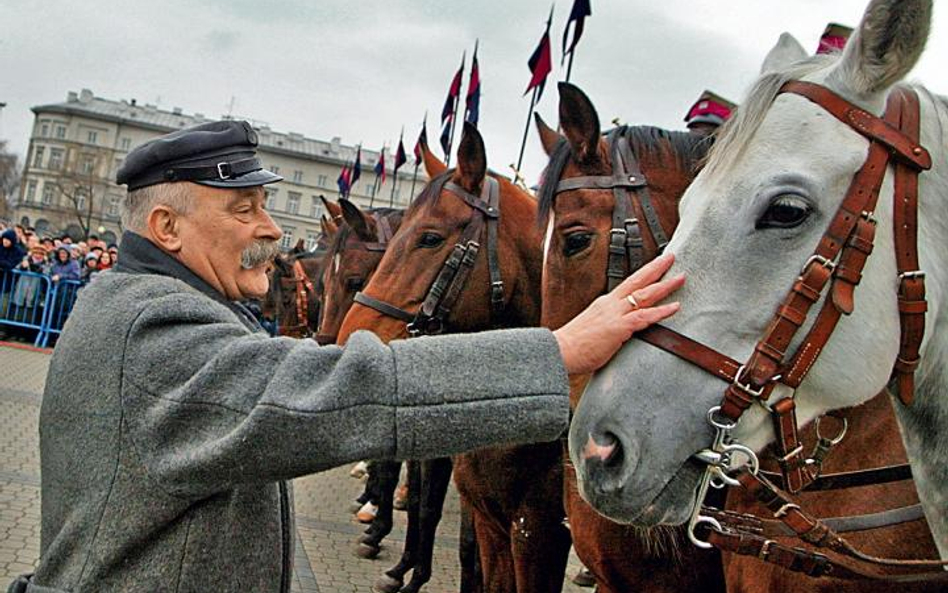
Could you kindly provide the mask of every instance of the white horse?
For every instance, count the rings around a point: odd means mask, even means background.
[[[746,360],[840,204],[853,177],[866,159],[869,141],[816,104],[796,94],[776,94],[785,81],[799,79],[819,83],[870,112],[881,116],[890,90],[909,73],[922,52],[930,29],[931,0],[873,0],[843,55],[806,59],[795,41],[785,36],[771,53],[760,78],[714,148],[708,164],[682,198],[680,225],[667,249],[678,257],[673,272],[685,272],[688,284],[679,295],[683,309],[667,325],[741,362]],[[677,524],[689,519],[703,467],[691,457],[709,445],[712,434],[705,414],[720,402],[726,384],[682,360],[634,339],[590,383],[575,416],[570,433],[570,452],[580,477],[582,493],[599,511],[616,520],[640,525]],[[921,144],[931,152],[934,167],[919,176],[919,249],[921,267],[927,274],[928,315],[914,402],[910,407],[894,401],[919,495],[942,557],[948,558],[948,318],[948,101],[916,86],[921,108]],[[861,404],[880,392],[887,384],[899,347],[900,326],[896,294],[898,284],[892,226],[893,183],[891,165],[878,198],[876,244],[855,294],[855,312],[843,318],[820,358],[795,394],[801,424],[829,410]],[[746,412],[732,436],[757,451],[775,438],[769,416],[756,406]],[[619,448],[606,461],[583,451],[589,441],[614,443]],[[770,400],[788,396],[786,388],[778,388]]]

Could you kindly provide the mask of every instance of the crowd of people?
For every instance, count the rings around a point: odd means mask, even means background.
[[[0,320],[33,324],[42,305],[46,283],[34,275],[14,272],[28,272],[48,277],[53,285],[67,280],[85,284],[94,280],[98,275],[114,266],[118,256],[117,244],[109,244],[92,234],[84,241],[75,241],[69,236],[39,235],[34,228],[16,224],[7,224],[0,220]],[[0,325],[0,334],[6,335],[8,329]]]

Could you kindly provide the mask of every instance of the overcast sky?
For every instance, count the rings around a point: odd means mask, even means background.
[[[469,58],[477,37],[483,89],[480,126],[492,168],[507,173],[517,154],[530,100],[522,95],[530,76],[526,62],[542,33],[550,6],[548,0],[174,0],[141,2],[137,0],[2,0],[0,11],[0,101],[8,104],[0,116],[0,139],[9,139],[15,151],[25,153],[32,121],[31,106],[64,101],[67,92],[88,88],[105,99],[128,99],[215,117],[228,113],[233,98],[233,115],[267,123],[277,131],[292,131],[323,139],[340,136],[347,145],[363,142],[367,149],[396,144],[402,125],[410,152],[426,109],[432,146],[438,135],[438,118],[448,85],[465,49]],[[593,13],[577,51],[572,78],[594,100],[604,125],[612,119],[679,129],[684,112],[706,87],[738,102],[780,33],[787,30],[812,51],[824,26],[829,20],[856,26],[867,0],[592,0]],[[945,70],[948,48],[948,8],[938,2],[928,50],[913,75],[938,93],[948,92]],[[552,31],[555,67],[551,78],[561,79],[566,73],[559,66],[559,41],[573,0],[557,0]],[[531,128],[524,168],[528,181],[534,181],[545,163],[536,135]],[[538,109],[551,125],[555,122],[557,98],[554,84],[549,84]]]

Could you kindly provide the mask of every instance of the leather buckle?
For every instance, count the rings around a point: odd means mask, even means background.
[[[898,275],[899,280],[903,281],[907,279],[924,278],[926,275],[924,271],[920,270],[915,270],[913,271],[909,271],[903,272]]]
[[[491,300],[496,303],[504,301],[504,284],[502,280],[498,280],[491,283]]]
[[[825,257],[818,254],[814,254],[805,262],[801,269],[801,276],[805,273],[811,264],[815,262],[823,266],[832,271],[836,268],[836,263],[830,260]]]
[[[732,382],[735,387],[755,399],[759,399],[765,390],[765,386],[758,389],[753,388],[750,383],[741,383],[741,377],[745,371],[746,365],[742,365],[735,374],[733,382]]]
[[[800,508],[797,504],[791,503],[784,503],[774,514],[774,518],[780,518],[788,514],[792,509],[800,510]]]
[[[773,540],[766,539],[762,545],[757,557],[761,560],[765,561],[769,555],[771,547],[777,543]]]
[[[216,166],[218,173],[220,179],[224,180],[229,179],[232,175],[232,168],[230,162],[219,162]]]

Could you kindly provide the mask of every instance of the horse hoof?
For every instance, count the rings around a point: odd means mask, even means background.
[[[583,587],[594,587],[596,583],[594,576],[587,568],[583,568],[572,578],[572,582],[578,586]]]
[[[378,547],[377,536],[373,533],[365,533],[358,538],[358,543],[362,545],[366,545]]]
[[[360,542],[356,547],[355,552],[354,552],[357,557],[365,559],[374,559],[379,555],[381,548],[380,546],[374,546],[368,543]]]
[[[375,583],[372,590],[376,593],[397,593],[402,585],[402,580],[391,577],[384,573]]]

